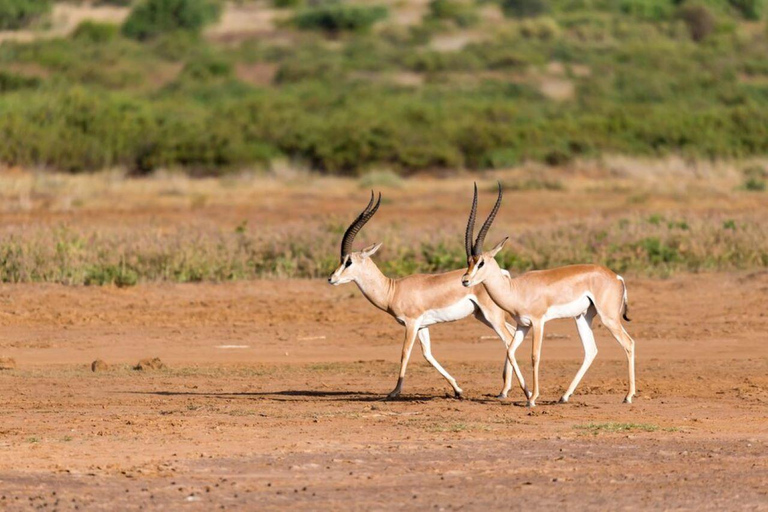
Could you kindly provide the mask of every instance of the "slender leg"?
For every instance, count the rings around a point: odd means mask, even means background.
[[[434,357],[431,351],[431,345],[430,336],[428,328],[423,328],[418,330],[418,334],[424,358],[447,380],[452,387],[457,398],[460,398],[462,394],[462,390],[458,385],[456,381],[440,364]]]
[[[624,403],[631,403],[636,391],[635,386],[635,369],[634,360],[635,356],[634,349],[635,342],[624,329],[619,319],[609,319],[601,318],[606,327],[625,351],[628,363],[628,375],[629,383],[627,395],[624,400]]]
[[[418,326],[414,323],[406,323],[406,332],[401,357],[401,364],[399,376],[395,389],[389,394],[387,398],[392,399],[398,397],[401,393],[407,366],[418,331]]]
[[[504,343],[507,354],[513,341],[511,334],[517,330],[510,324],[505,321],[503,311],[498,319],[477,304],[478,308],[475,315],[478,320],[492,328]],[[503,374],[503,387],[497,398],[506,398],[512,385],[511,381],[513,372],[527,399],[530,394],[515,358],[514,353],[522,342],[525,336],[523,333],[523,337],[518,341],[513,351],[513,355],[511,359],[505,356]]]
[[[598,352],[591,326],[592,321],[594,317],[594,307],[591,307],[586,314],[579,316],[575,318],[578,331],[584,350],[584,357],[582,365],[565,393],[560,400],[561,403],[567,403],[569,399],[594,360]]]
[[[541,354],[544,331],[544,322],[532,324],[533,334],[532,359],[533,373],[533,389],[532,396],[529,397],[528,406],[533,408],[535,405],[535,401],[539,395],[539,366]]]
[[[531,397],[531,393],[527,387],[524,379],[515,357],[516,351],[524,340],[530,328],[526,326],[518,326],[516,330],[511,344],[505,341],[507,348],[507,356],[505,369],[511,366],[522,390],[527,400]],[[498,398],[506,398],[511,386],[511,377],[510,373],[504,373],[506,377],[504,387]],[[511,324],[506,324],[507,329],[511,331]]]

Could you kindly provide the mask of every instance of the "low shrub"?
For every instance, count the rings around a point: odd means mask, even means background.
[[[618,0],[618,6],[620,11],[626,14],[650,21],[660,21],[669,19],[674,13],[674,5],[672,0]]]
[[[473,5],[461,0],[431,0],[428,7],[427,20],[441,20],[452,21],[459,27],[465,28],[474,25],[479,21],[479,17]]]
[[[500,0],[500,5],[503,11],[506,15],[521,18],[538,16],[547,13],[550,9],[548,0]]]
[[[44,15],[49,13],[52,7],[52,0],[0,0],[0,30],[14,30],[23,28]]]
[[[745,180],[744,185],[744,189],[748,191],[752,191],[759,192],[765,191],[767,187],[765,180],[753,177],[750,177]]]
[[[38,87],[43,81],[37,77],[29,77],[9,72],[0,71],[0,93],[2,93],[24,89],[29,89]]]
[[[403,186],[403,179],[397,174],[390,170],[386,170],[382,171],[374,171],[364,174],[360,179],[360,187],[365,189],[380,188],[399,188]]]
[[[744,180],[743,185],[744,190],[758,192],[765,191],[768,187],[766,180],[768,177],[768,169],[760,165],[755,165],[745,168],[743,171]]]
[[[201,31],[204,26],[218,19],[221,13],[221,4],[215,0],[142,0],[133,9],[123,25],[123,33],[128,37],[139,40],[147,40],[173,31],[182,30],[196,33]]]
[[[693,4],[684,4],[678,10],[677,15],[687,26],[690,36],[694,41],[699,42],[708,37],[715,30],[715,17],[707,7],[703,5]]]
[[[305,4],[305,0],[272,0],[272,3],[275,8],[294,8],[303,6]]]
[[[101,44],[109,42],[115,39],[119,34],[119,28],[117,25],[88,21],[84,21],[78,25],[72,35],[75,40],[81,40],[96,44]]]
[[[389,10],[384,6],[378,5],[369,6],[363,5],[349,5],[332,2],[333,3],[322,3],[317,6],[304,9],[298,12],[293,18],[293,22],[296,27],[303,30],[319,30],[331,33],[336,33],[344,31],[361,32],[369,30],[375,23],[386,18]]]
[[[728,3],[742,15],[746,20],[757,20],[761,19],[765,8],[765,0],[728,0]]]

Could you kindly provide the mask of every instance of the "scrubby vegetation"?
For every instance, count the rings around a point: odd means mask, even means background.
[[[735,158],[768,153],[768,33],[761,1],[697,2],[670,0],[606,0],[556,2],[541,0],[434,0],[419,24],[404,26],[395,14],[374,3],[365,5],[331,1],[277,2],[285,20],[275,22],[280,37],[246,37],[224,43],[209,42],[200,32],[219,15],[221,3],[213,0],[140,0],[121,29],[87,22],[67,38],[1,43],[0,57],[0,163],[44,167],[75,172],[119,166],[140,174],[162,167],[184,167],[195,173],[220,173],[248,166],[267,166],[275,158],[288,158],[326,173],[355,174],[375,165],[400,173],[439,168],[483,169],[513,166],[529,159],[562,166],[575,158],[610,153],[659,156],[674,154],[698,158]],[[266,80],[253,77],[263,69],[275,70]],[[0,6],[22,4],[23,0],[0,0]]]
[[[300,10],[295,16],[293,21],[299,29],[308,30],[321,30],[333,34],[345,31],[351,31],[360,32],[367,31],[377,22],[387,17],[388,11],[384,6],[347,5],[339,2],[327,0],[315,6]]]
[[[35,20],[46,14],[51,10],[52,0],[0,0],[0,30],[17,29],[25,27]]]
[[[214,0],[141,0],[133,10],[123,26],[123,33],[128,37],[140,40],[145,40],[175,31],[182,30],[194,32],[198,32],[207,24],[217,19],[221,12],[221,4]]]
[[[327,277],[338,263],[338,239],[344,228],[332,223],[295,233],[265,233],[242,224],[229,231],[181,227],[174,231],[161,230],[140,233],[132,230],[97,231],[77,230],[63,226],[6,234],[0,238],[0,282],[53,282],[69,284],[110,284],[128,286],[147,281],[193,282],[198,281],[224,281],[268,277]],[[543,229],[537,228],[515,233],[509,246],[497,256],[502,266],[516,272],[588,261],[606,265],[616,271],[642,275],[666,276],[675,272],[763,268],[768,266],[768,235],[765,224],[754,219],[712,218],[680,219],[655,215],[650,217],[632,216],[618,220],[601,222],[577,222]],[[466,256],[454,230],[434,233],[389,229],[372,233],[373,238],[385,242],[377,260],[383,271],[392,277],[416,272],[436,272],[456,269],[466,265]]]

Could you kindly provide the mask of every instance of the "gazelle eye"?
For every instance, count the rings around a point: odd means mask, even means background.
[[[478,268],[482,268],[484,265],[484,260],[482,261],[478,264]]]
[[[352,264],[352,260],[350,259],[348,259],[345,264],[345,268],[347,268],[351,266]]]

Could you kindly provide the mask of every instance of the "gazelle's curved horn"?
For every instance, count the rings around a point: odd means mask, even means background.
[[[477,191],[477,186],[475,182],[474,187],[474,194],[472,206],[467,225],[465,236],[465,244],[466,254],[468,258],[472,255],[473,249],[474,228],[476,216],[478,196]]]
[[[379,193],[378,200],[374,206],[374,192],[371,190],[371,198],[369,203],[348,228],[343,237],[341,245],[341,259],[343,260],[345,256],[351,252],[351,248],[355,237],[357,234],[376,212],[380,205],[381,199],[381,193]]]
[[[478,256],[483,253],[483,245],[485,237],[495,218],[499,210],[502,199],[502,189],[500,181],[498,184],[498,198],[492,210],[480,230],[473,248],[473,255]]]

